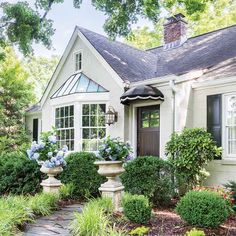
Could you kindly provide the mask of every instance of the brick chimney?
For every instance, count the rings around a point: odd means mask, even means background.
[[[167,50],[169,49],[178,47],[182,45],[187,39],[187,23],[184,19],[185,16],[182,14],[180,13],[168,18],[167,17],[167,21],[164,25],[164,49]]]

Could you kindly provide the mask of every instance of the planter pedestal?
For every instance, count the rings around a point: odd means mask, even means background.
[[[43,182],[39,185],[43,186],[43,192],[50,193],[58,193],[61,185],[62,185],[61,181],[56,179],[55,176],[63,171],[62,167],[48,168],[42,166],[40,170],[42,172],[48,175],[48,179],[41,181]]]
[[[99,189],[102,192],[102,196],[112,198],[113,206],[114,211],[122,211],[121,204],[122,195],[124,188],[118,176],[120,174],[124,172],[124,170],[122,166],[123,163],[120,161],[99,161],[95,162],[95,165],[98,165],[99,167],[98,173],[103,176],[105,176],[108,180],[107,182],[103,183]]]

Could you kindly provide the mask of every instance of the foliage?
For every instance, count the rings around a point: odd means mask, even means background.
[[[148,233],[149,231],[149,227],[141,226],[142,227],[138,227],[129,232],[130,235],[135,235],[142,236]]]
[[[52,76],[55,69],[59,61],[59,56],[54,55],[48,58],[46,57],[40,57],[32,56],[24,58],[22,62],[23,66],[27,72],[29,76],[28,79],[33,84],[34,88],[34,93],[36,96],[38,101],[40,99],[45,89],[47,84]]]
[[[233,192],[228,189],[220,186],[214,187],[210,187],[198,186],[192,189],[195,191],[205,191],[205,190],[214,192],[220,195],[226,202],[230,207],[233,205],[234,201],[234,198],[233,200],[231,195],[232,193]]]
[[[0,157],[0,195],[12,193],[13,194],[28,194],[26,193],[33,194],[39,192],[40,188],[40,184],[44,175],[40,172],[37,163],[29,160],[24,153],[20,152],[11,152],[7,153],[3,153]]]
[[[218,194],[214,192],[208,191],[189,191],[185,196],[181,198],[177,205],[176,209],[177,213],[181,216],[181,218],[190,224],[195,226],[204,227],[217,227],[225,221],[229,214],[229,208],[225,200]]]
[[[65,144],[62,149],[58,151],[58,147],[57,138],[53,131],[48,131],[50,132],[45,132],[41,134],[41,141],[37,143],[36,141],[32,141],[31,148],[27,150],[27,154],[30,160],[34,160],[43,165],[47,168],[52,168],[60,166],[65,166],[66,164],[64,158],[68,150],[68,148]]]
[[[127,161],[132,160],[132,155],[131,157],[132,149],[129,142],[124,142],[119,138],[113,138],[107,137],[109,138],[104,139],[102,143],[99,147],[98,154],[98,158],[101,159],[108,161]]]
[[[104,177],[101,177],[97,172],[97,167],[93,164],[96,160],[96,158],[95,154],[86,152],[73,152],[75,153],[70,153],[65,159],[67,163],[67,167],[64,170],[60,175],[60,177],[59,177],[64,184],[67,184],[72,183],[75,187],[75,189],[73,193],[75,197],[79,198],[83,198],[91,196],[96,196],[99,194],[98,189],[100,186],[104,181]]]
[[[205,236],[205,235],[204,231],[195,229],[196,228],[191,229],[190,231],[186,232],[186,236]]]
[[[75,213],[75,219],[72,221],[71,226],[72,234],[76,236],[88,236],[101,235],[108,236],[109,218],[107,214],[104,212],[108,212],[111,210],[109,209],[112,204],[111,199],[107,198],[103,198],[105,199],[92,200],[85,205],[82,213]]]
[[[236,0],[219,0],[215,1],[207,1],[204,11],[196,11],[189,15],[185,8],[180,5],[168,6],[167,4],[164,9],[161,9],[163,13],[165,12],[165,8],[169,12],[173,15],[181,12],[186,16],[186,20],[188,23],[188,29],[189,37],[191,37],[222,28],[235,24],[236,20]],[[138,48],[146,49],[162,45],[163,33],[163,25],[164,19],[162,18],[155,24],[154,29],[150,29],[146,26],[138,29],[134,29],[126,40],[127,43]],[[161,14],[165,16],[166,14]]]
[[[231,198],[234,211],[236,211],[236,182],[234,181],[229,181],[228,183],[224,185],[228,190],[229,188]]]
[[[18,227],[23,226],[27,222],[32,222],[36,215],[45,215],[51,212],[51,210],[55,209],[58,200],[58,196],[54,194],[40,194],[32,197],[20,196],[9,196],[0,198],[0,235],[8,236],[13,235],[17,235]]]
[[[126,193],[128,194],[125,194],[122,200],[122,205],[124,213],[124,214],[130,221],[141,224],[147,224],[151,217],[151,206],[150,206],[148,198],[143,195],[133,195]]]
[[[195,128],[191,129],[185,128],[180,134],[176,133],[173,133],[170,140],[166,146],[166,154],[170,162],[173,166],[175,174],[177,178],[179,187],[184,189],[193,187],[200,183],[208,175],[203,167],[207,164],[217,156],[221,155],[221,148],[217,148],[215,141],[213,141],[211,134],[207,132],[201,128]]]
[[[125,166],[125,171],[120,177],[125,188],[125,191],[134,194],[144,195],[148,197],[153,204],[162,205],[169,204],[171,199],[172,195],[173,188],[171,178],[171,167],[168,162],[164,160],[157,157],[151,156],[145,156],[143,157],[139,157],[135,158],[132,162],[127,163]]]
[[[54,4],[64,2],[64,0],[34,0],[35,4],[30,5],[25,1],[18,1],[15,3],[4,2],[0,4],[0,8],[3,13],[0,19],[0,38],[2,43],[7,42],[17,45],[22,52],[26,55],[32,51],[32,43],[41,43],[49,49],[51,45],[50,37],[54,34],[54,30],[52,26],[52,20],[48,19],[48,13],[52,8]],[[161,9],[166,8],[176,8],[180,6],[185,10],[188,15],[192,15],[198,12],[203,12],[206,8],[208,2],[213,2],[210,0],[191,0],[187,1],[179,0],[167,0],[163,1],[153,0],[139,0],[135,1],[121,0],[112,1],[108,0],[93,0],[92,5],[98,10],[105,13],[107,17],[104,25],[104,29],[113,40],[117,36],[127,36],[131,31],[131,26],[138,21],[140,17],[148,19],[155,23],[157,22],[160,17]],[[73,3],[76,8],[80,8],[83,0],[74,0]]]
[[[28,136],[25,130],[24,125],[24,116],[25,110],[28,106],[34,99],[32,90],[32,86],[27,80],[27,74],[22,67],[16,55],[12,49],[7,47],[4,52],[5,52],[6,56],[5,60],[0,62],[0,152],[19,148],[23,145],[29,141]]]
[[[37,194],[33,197],[29,199],[29,203],[28,203],[30,208],[34,213],[36,215],[41,215],[45,216],[51,214],[53,210],[55,210],[58,208],[57,203],[59,199],[59,195],[55,194],[45,193],[39,193],[41,194]]]
[[[64,200],[74,199],[75,185],[72,183],[68,183],[70,184],[64,184],[60,187],[59,192],[60,198]]]

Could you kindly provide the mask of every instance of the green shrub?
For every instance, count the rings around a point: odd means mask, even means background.
[[[126,191],[132,194],[144,195],[148,197],[151,202],[156,205],[168,205],[171,199],[173,190],[171,178],[171,167],[168,162],[164,160],[157,157],[151,156],[146,156],[140,157],[135,158],[132,162],[128,162],[125,167],[125,172],[121,175],[121,179]]]
[[[150,206],[148,198],[143,195],[137,195],[125,194],[123,198],[122,203],[124,214],[129,220],[136,223],[145,224],[150,220],[151,216],[151,206]]]
[[[204,227],[216,227],[225,221],[229,214],[229,208],[225,200],[218,194],[214,192],[206,191],[189,191],[185,196],[181,198],[177,205],[176,209],[177,213],[181,216],[181,218],[190,224],[195,226]]]
[[[76,236],[85,236],[106,235],[108,236],[109,220],[108,215],[104,213],[110,210],[105,207],[112,205],[111,204],[111,199],[105,198],[106,199],[93,200],[88,203],[84,206],[83,211],[82,213],[75,213],[75,218],[72,222],[70,227],[72,231],[72,234]]]
[[[210,161],[221,154],[221,148],[218,148],[215,141],[213,141],[211,134],[205,130],[200,128],[196,128],[190,129],[185,128],[180,134],[176,133],[172,134],[171,139],[166,146],[166,154],[174,169],[175,175],[178,181],[179,191],[185,193],[189,189],[201,183],[202,180],[207,177],[208,173],[205,171],[204,166]]]
[[[96,160],[96,158],[95,154],[91,153],[83,152],[76,152],[69,154],[66,158],[67,165],[64,169],[64,170],[59,177],[64,184],[67,184],[72,183],[75,187],[73,195],[78,198],[83,198],[91,196],[97,196],[99,193],[98,188],[100,187],[101,183],[105,182],[105,178],[101,177],[97,172],[97,167],[93,164]]]
[[[184,236],[205,236],[205,235],[204,231],[195,229],[195,228],[191,229],[190,231],[186,232],[186,235]]]
[[[40,172],[38,164],[29,160],[24,153],[20,152],[13,152],[11,153],[5,153],[0,156],[0,195],[12,193],[13,194],[26,194],[28,193],[33,194],[39,192],[40,188],[41,188],[40,184],[44,175]]]

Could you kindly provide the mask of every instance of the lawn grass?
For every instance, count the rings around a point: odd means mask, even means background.
[[[56,209],[58,200],[59,200],[59,195],[42,193],[34,196],[8,196],[0,198],[0,235],[8,236],[17,234],[18,229],[24,226],[27,222],[33,222],[36,216],[41,215],[49,215],[52,211]]]

